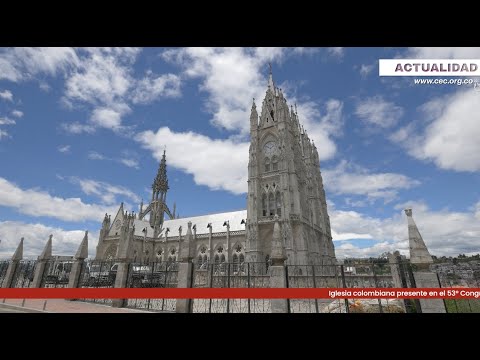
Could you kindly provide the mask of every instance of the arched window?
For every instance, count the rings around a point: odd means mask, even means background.
[[[222,253],[220,256],[220,264],[219,268],[221,273],[225,273],[226,267],[226,263],[225,265],[226,258],[224,254]]]
[[[270,113],[272,119],[274,122],[274,110],[271,110]]]
[[[276,213],[280,218],[281,214],[281,204],[282,204],[281,200],[281,196],[280,192],[277,191],[276,194]]]
[[[269,215],[271,216],[275,214],[275,201],[274,194],[272,193],[270,193],[268,197],[268,203]]]
[[[267,216],[267,195],[265,194],[263,194],[262,199],[262,214],[263,216]]]
[[[117,246],[113,244],[111,244],[107,249],[104,256],[105,260],[109,260],[108,261],[115,259],[117,251]]]
[[[278,170],[278,160],[277,156],[273,156],[271,161],[272,163],[272,171],[274,171]]]
[[[270,170],[270,159],[267,157],[265,157],[265,172],[269,172]]]
[[[199,269],[206,270],[207,268],[207,253],[206,255],[207,250],[206,246],[202,245],[199,250],[197,264],[198,262],[197,267]]]
[[[161,249],[160,248],[157,252],[156,257],[156,261],[159,262],[163,261],[163,250]]]
[[[246,271],[244,270],[245,264],[244,266],[245,259],[244,255],[242,252],[239,256],[240,270],[242,272]]]
[[[233,270],[234,274],[238,272],[238,263],[239,259],[236,253],[234,253],[232,257],[233,265]]]

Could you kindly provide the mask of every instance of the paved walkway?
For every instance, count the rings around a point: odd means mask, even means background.
[[[33,310],[32,312],[63,313],[149,313],[145,311],[123,308],[116,308],[106,305],[77,301],[71,301],[60,299],[0,299],[0,309],[4,303],[3,307],[11,309],[17,309],[19,310],[24,309]]]

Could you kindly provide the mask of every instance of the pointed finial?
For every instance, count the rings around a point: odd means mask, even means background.
[[[39,260],[44,260],[48,259],[52,257],[52,239],[53,235],[51,234],[50,233],[49,238],[44,249],[42,253],[39,257]]]
[[[295,112],[298,116],[297,108],[297,104],[295,101]]]
[[[270,61],[269,64],[269,74],[272,75],[272,66]]]
[[[86,230],[85,233],[84,237],[74,257],[76,259],[86,259],[88,256],[88,230]]]
[[[11,260],[14,261],[22,260],[23,258],[23,248],[24,238],[22,237],[18,246]]]

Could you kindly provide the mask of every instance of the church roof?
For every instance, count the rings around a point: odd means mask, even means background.
[[[170,229],[169,236],[178,236],[178,230],[179,226],[182,226],[182,234],[186,234],[188,227],[188,222],[192,221],[192,226],[196,224],[196,230],[197,234],[205,234],[209,233],[209,229],[207,227],[208,223],[212,223],[212,232],[225,232],[227,228],[223,226],[225,221],[229,221],[230,227],[230,231],[236,231],[245,230],[245,225],[241,223],[242,219],[247,219],[247,210],[242,210],[238,211],[230,212],[212,214],[193,217],[183,218],[164,221],[164,229],[168,227]]]
[[[196,231],[197,235],[210,233],[207,227],[208,223],[212,224],[212,233],[226,232],[226,228],[223,225],[225,221],[229,221],[231,232],[236,231],[241,231],[245,230],[245,225],[241,223],[242,219],[247,219],[247,210],[241,210],[239,211],[227,212],[182,218],[164,221],[162,234],[164,235],[166,228],[170,229],[168,236],[173,237],[179,235],[179,227],[182,226],[182,237],[186,234],[188,227],[188,222],[191,221],[192,225],[196,225]],[[143,236],[142,230],[147,226],[147,237],[153,237],[153,231],[148,221],[135,219],[135,236]]]

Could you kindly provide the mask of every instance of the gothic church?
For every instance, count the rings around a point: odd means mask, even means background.
[[[146,208],[141,204],[138,214],[126,212],[122,203],[114,219],[105,214],[96,251],[96,260],[119,258],[120,254],[135,262],[166,261],[176,261],[187,229],[188,222],[192,223],[193,238],[196,245],[196,263],[198,267],[206,266],[207,262],[219,263],[266,262],[270,257],[274,222],[277,216],[281,225],[283,241],[288,264],[332,264],[336,261],[317,149],[300,124],[296,109],[289,108],[281,90],[276,87],[270,71],[268,86],[259,118],[254,101],[251,110],[247,206],[246,210],[183,218],[179,218],[174,205],[172,212],[167,205],[168,182],[165,151],[161,160],[157,175],[152,185],[152,195],[150,203]]]

